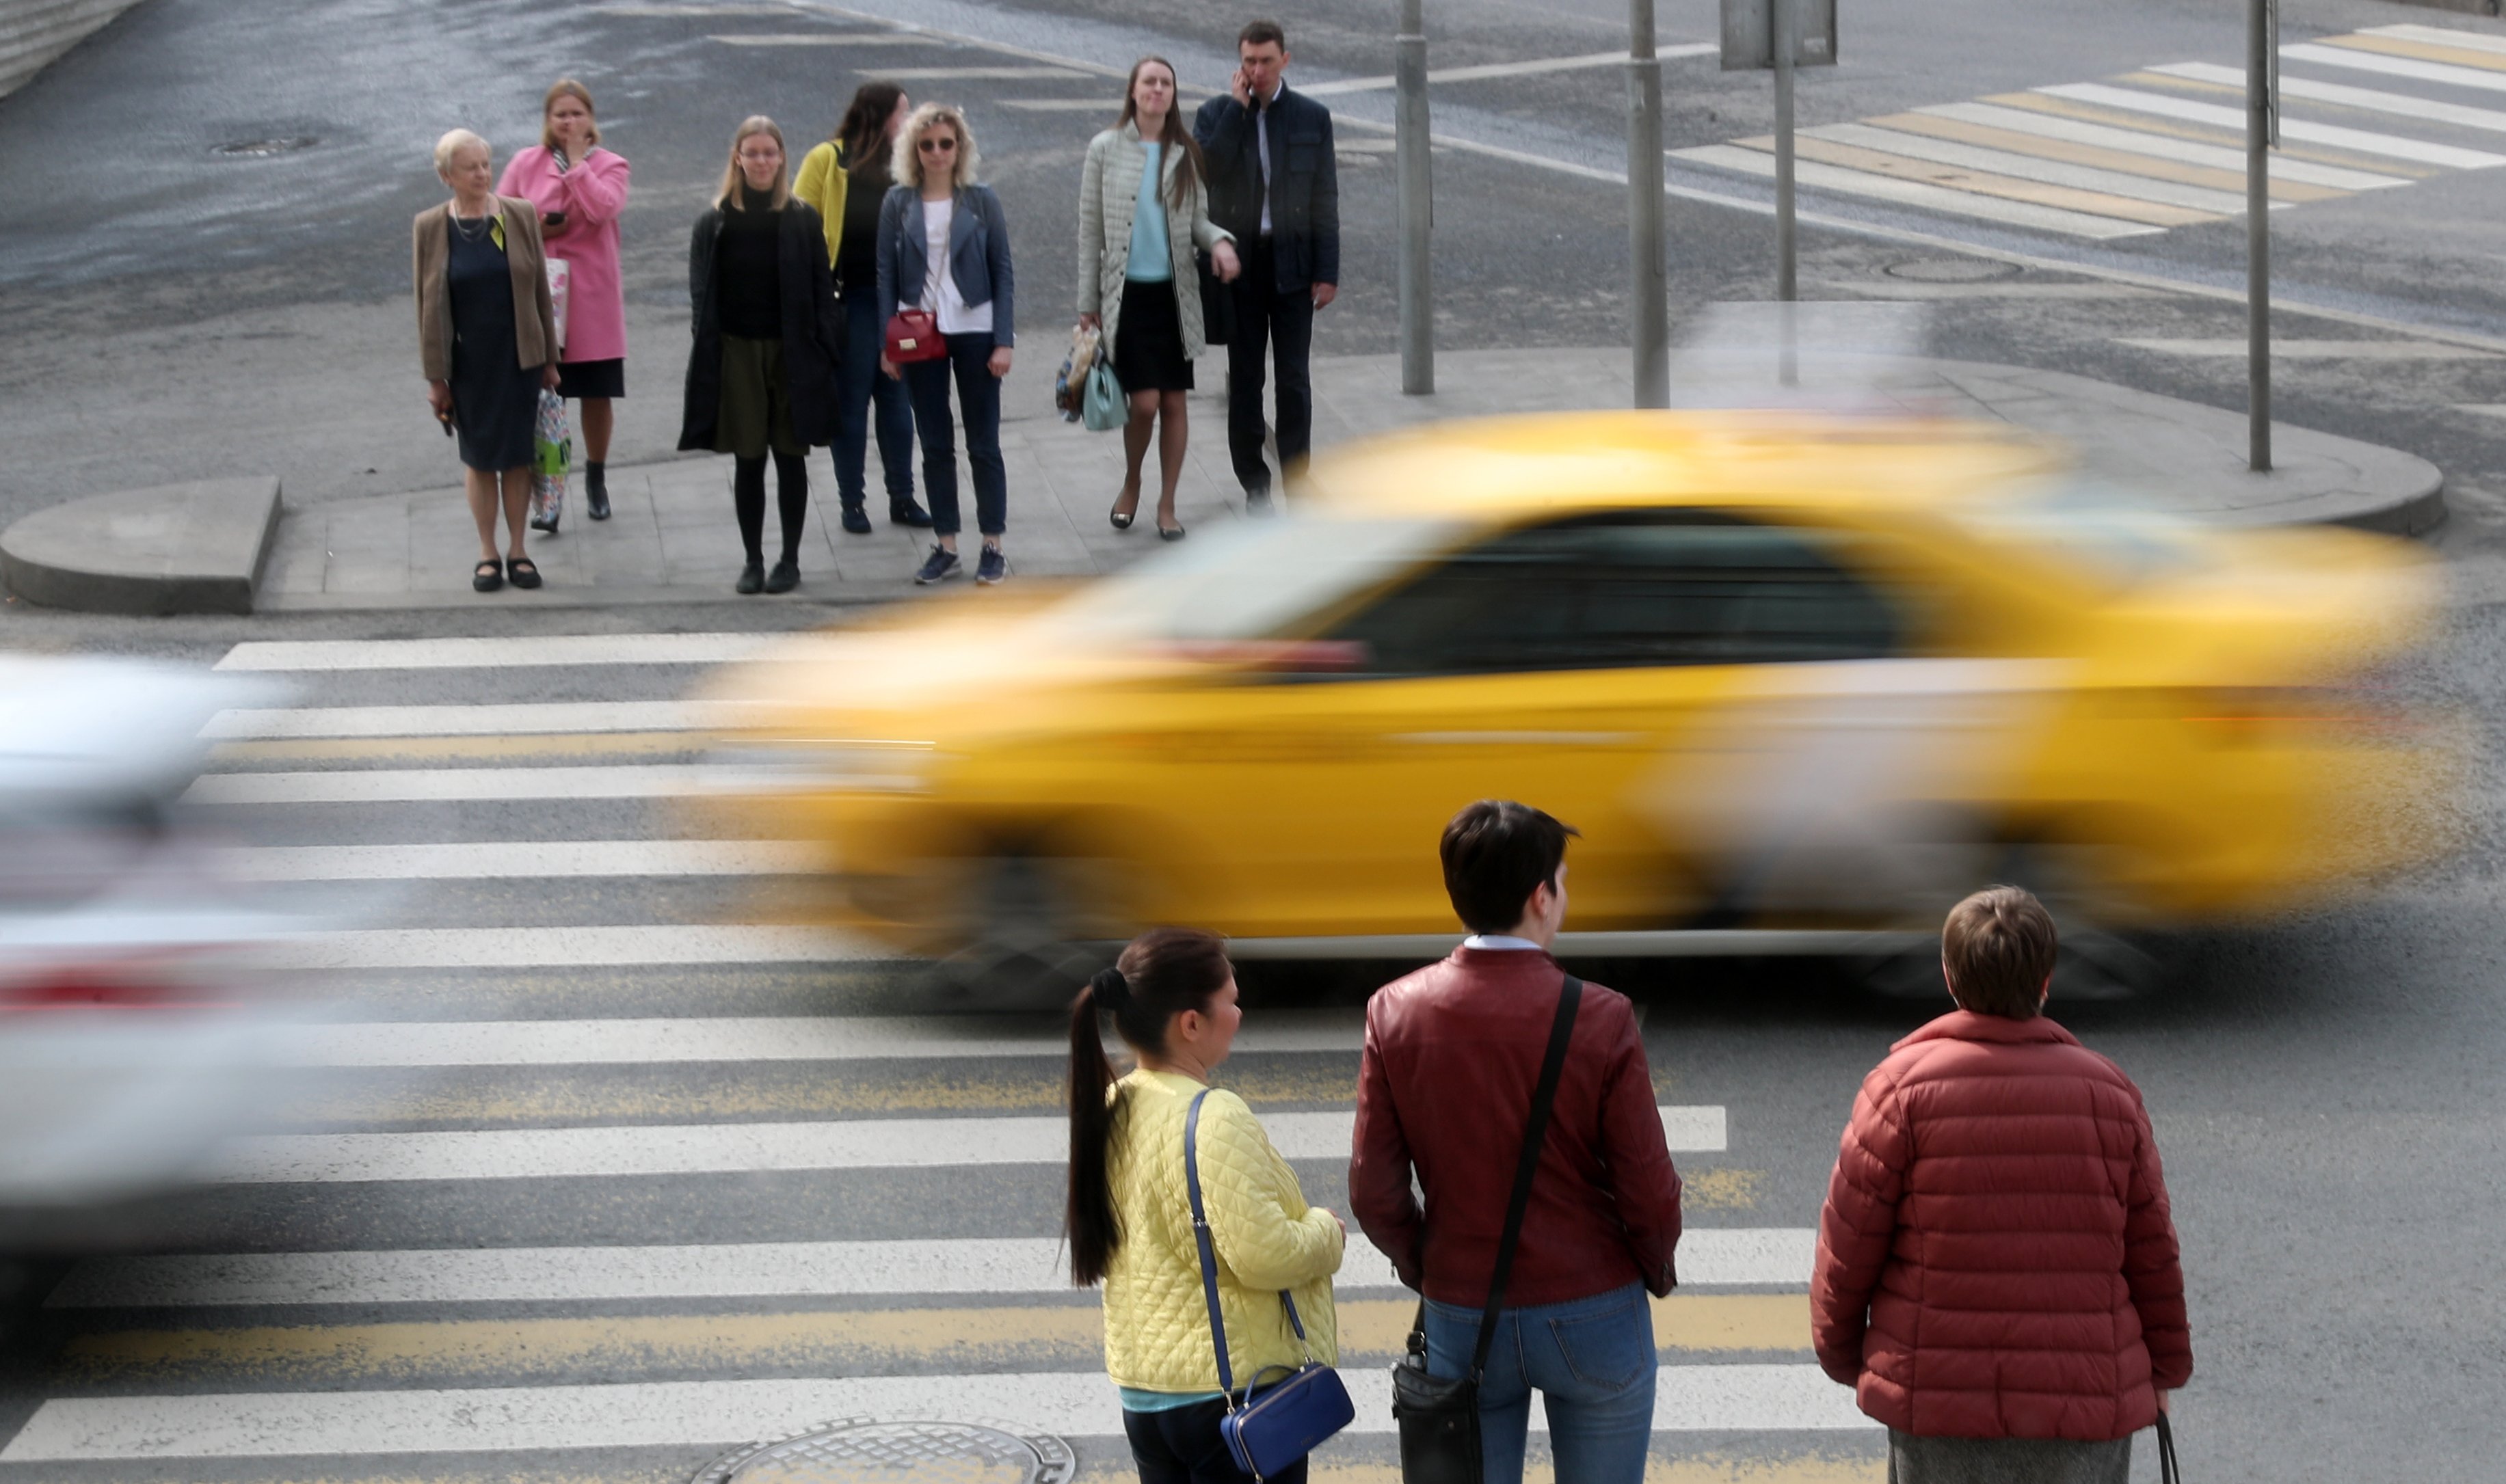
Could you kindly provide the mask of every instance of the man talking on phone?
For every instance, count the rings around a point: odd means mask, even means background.
[[[1265,349],[1271,348],[1276,372],[1275,440],[1283,479],[1301,479],[1309,451],[1311,421],[1309,363],[1313,314],[1336,298],[1341,252],[1332,116],[1323,105],[1287,89],[1282,77],[1291,57],[1279,23],[1257,18],[1239,32],[1238,64],[1226,96],[1212,98],[1199,108],[1193,129],[1206,159],[1211,218],[1236,238],[1243,268],[1233,286],[1236,322],[1229,345],[1229,442],[1233,465],[1251,515],[1271,513],[1271,474],[1264,455]]]

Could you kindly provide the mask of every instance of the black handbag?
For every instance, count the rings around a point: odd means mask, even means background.
[[[1423,1295],[1404,1356],[1393,1367],[1392,1408],[1398,1426],[1402,1475],[1405,1484],[1483,1484],[1483,1463],[1478,1393],[1489,1353],[1580,1001],[1582,981],[1570,973],[1564,979],[1540,1075],[1530,1105],[1523,1141],[1471,1365],[1461,1378],[1438,1378],[1427,1369]]]
[[[1227,345],[1235,336],[1236,321],[1234,285],[1218,278],[1209,252],[1203,251],[1195,254],[1204,324],[1204,340],[1208,345]]]

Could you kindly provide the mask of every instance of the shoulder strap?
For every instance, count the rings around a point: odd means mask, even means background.
[[[1211,1090],[1204,1087],[1193,1100],[1188,1111],[1184,1144],[1185,1166],[1192,1219],[1216,1359],[1216,1368],[1221,1391],[1233,1396],[1234,1389],[1216,1277],[1216,1256],[1198,1174],[1197,1132],[1201,1106]]]
[[[1539,1078],[1531,1100],[1524,1137],[1469,1374],[1475,1382],[1485,1370],[1526,1210],[1545,1143],[1545,1137],[1579,1007],[1583,981],[1570,973],[1564,976]]]

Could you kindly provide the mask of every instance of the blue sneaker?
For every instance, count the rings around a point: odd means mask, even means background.
[[[980,553],[975,579],[979,584],[990,585],[1000,583],[1007,575],[1006,559],[1001,549],[995,547],[985,546]]]
[[[914,581],[917,584],[933,584],[962,572],[962,565],[957,554],[935,545],[926,560],[915,574]]]

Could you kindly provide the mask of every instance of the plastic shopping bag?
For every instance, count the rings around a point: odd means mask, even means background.
[[[1100,357],[1092,364],[1086,381],[1083,411],[1084,425],[1092,432],[1110,431],[1123,427],[1128,420],[1128,411],[1124,392],[1110,365]]]
[[[563,401],[555,390],[541,391],[535,433],[535,451],[531,486],[531,515],[534,520],[554,524],[561,514],[571,463],[570,428]]]

